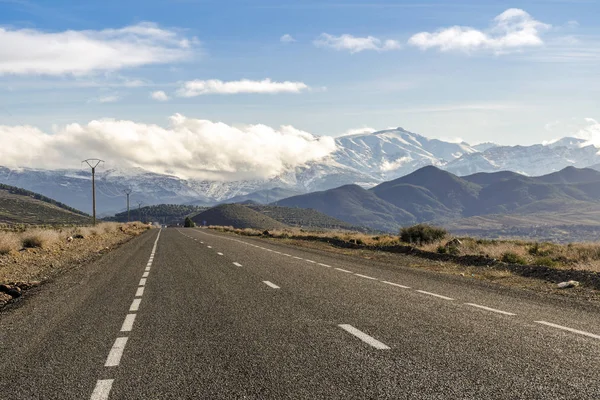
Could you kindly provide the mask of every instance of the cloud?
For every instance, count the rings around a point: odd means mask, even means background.
[[[163,29],[152,23],[146,22],[118,29],[67,31],[50,33],[31,29],[12,30],[0,27],[0,74],[31,75],[84,75],[101,71],[111,71],[151,64],[158,64],[179,61],[188,58],[197,42],[194,38],[189,39],[172,30]]]
[[[592,118],[584,118],[584,121],[579,129],[573,136],[577,138],[587,140],[586,145],[593,145],[600,148],[600,122]]]
[[[282,43],[289,43],[296,42],[296,40],[289,34],[285,34],[279,38]]]
[[[237,81],[230,81],[226,82],[219,80],[196,80],[184,82],[181,88],[177,91],[177,95],[183,97],[192,97],[209,94],[235,94],[246,93],[265,94],[288,93],[298,93],[310,88],[302,82],[293,82],[289,81],[281,82],[276,82],[269,79],[265,79],[261,81],[255,81],[244,79]]]
[[[499,54],[519,50],[526,47],[540,46],[544,43],[540,35],[552,26],[536,20],[529,14],[522,9],[511,8],[494,18],[491,28],[485,31],[478,30],[470,27],[456,26],[441,29],[433,33],[427,32],[417,33],[409,39],[408,44],[424,50],[436,48],[442,51],[456,51],[471,52],[479,50],[490,50]]]
[[[170,99],[168,95],[163,91],[155,91],[150,93],[150,95],[152,99],[159,101],[167,101]]]
[[[106,95],[90,99],[88,102],[91,103],[113,103],[119,101],[121,98],[121,96],[117,94],[110,94]]]
[[[322,33],[319,38],[312,42],[318,47],[332,48],[339,51],[344,50],[348,51],[352,54],[368,50],[378,51],[378,52],[401,49],[401,45],[398,41],[389,39],[384,41],[373,36],[363,37],[355,37],[348,34],[344,34],[340,36],[334,36],[326,33]]]
[[[169,173],[185,178],[228,180],[269,178],[311,161],[321,159],[336,150],[334,139],[330,137],[318,137],[290,126],[282,126],[276,129],[263,125],[250,125],[242,127],[234,127],[223,123],[190,118],[177,114],[172,116],[168,127],[123,120],[104,119],[92,121],[84,125],[75,123],[57,128],[51,134],[31,126],[0,126],[0,157],[4,166],[58,169],[79,167],[82,157],[96,157],[106,160],[106,167],[140,167],[156,173]]]
[[[346,136],[361,134],[365,134],[372,133],[376,131],[376,129],[369,127],[363,126],[365,127],[357,128],[352,128],[339,135],[339,137]]]

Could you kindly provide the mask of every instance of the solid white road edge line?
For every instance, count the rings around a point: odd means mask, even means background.
[[[513,313],[504,311],[488,307],[472,303],[465,303],[465,305],[467,305],[478,308],[493,312],[497,313],[511,316],[515,316],[517,314]]]
[[[320,263],[318,263],[318,265],[329,268],[333,268],[331,266],[326,264]]]
[[[383,279],[381,282],[386,284],[402,288],[406,289],[410,289],[410,287],[403,285],[398,284],[387,281],[383,281]]]
[[[145,269],[145,271],[150,271],[151,269],[150,265],[149,267],[148,265]]]
[[[360,277],[372,280],[378,280],[377,278],[371,277],[369,276],[356,273],[355,274],[355,275]]]
[[[336,270],[347,273],[351,273],[353,272],[340,268],[336,268],[338,267],[334,268]]]
[[[118,366],[120,362],[126,344],[128,339],[127,337],[118,337],[115,341],[110,351],[105,364],[105,367],[109,367]]]
[[[305,261],[309,262],[310,263],[316,263],[316,262],[312,260],[306,259]]]
[[[451,301],[455,299],[451,298],[437,294],[421,290],[416,290],[416,292],[417,292],[428,295],[440,298],[442,299]]]
[[[108,399],[112,385],[115,379],[107,379],[105,380],[98,380],[93,392],[89,400],[104,400]]]
[[[391,348],[386,345],[372,337],[350,325],[346,324],[340,324],[339,327],[351,334],[359,338],[359,339],[375,348],[382,350],[386,350]]]
[[[130,312],[137,311],[139,310],[140,302],[141,304],[141,299],[134,299],[131,305],[129,310]]]
[[[143,278],[147,278],[149,275],[149,271],[145,271],[142,276]]]
[[[137,289],[135,297],[139,297],[143,296],[144,291],[144,287],[140,287],[138,288]]]
[[[239,263],[235,262],[233,262],[233,264],[239,267],[241,267],[243,266]]]
[[[145,286],[146,282],[147,279],[145,278],[141,278],[139,283],[138,286]]]
[[[559,329],[565,330],[570,332],[582,335],[596,339],[600,339],[600,335],[598,335],[583,331],[559,325],[544,321],[533,321],[540,324],[541,324]]]
[[[263,281],[263,283],[264,283],[268,286],[274,289],[280,289],[280,287],[276,285],[269,281]]]
[[[123,323],[121,328],[121,332],[128,332],[132,330],[134,321],[135,321],[136,315],[137,314],[128,314],[125,319]]]

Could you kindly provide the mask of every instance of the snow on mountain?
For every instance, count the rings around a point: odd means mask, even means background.
[[[584,167],[600,165],[599,150],[582,139],[565,138],[549,143],[530,146],[501,146],[489,143],[472,146],[466,143],[453,143],[424,137],[401,128],[397,128],[372,133],[368,132],[335,138],[337,150],[319,161],[313,161],[266,180],[248,180],[229,182],[183,179],[175,176],[152,173],[140,168],[114,168],[100,169],[96,176],[99,214],[107,214],[124,210],[126,205],[123,190],[132,189],[131,202],[132,210],[141,200],[144,204],[175,203],[190,203],[210,205],[259,191],[279,188],[300,193],[325,190],[348,184],[355,183],[367,188],[408,174],[426,165],[433,165],[459,175],[508,170],[532,176],[541,175],[560,170],[567,166]],[[46,170],[22,168],[14,169],[0,167],[0,182],[40,193],[86,212],[91,212],[91,178],[89,169],[73,170]]]

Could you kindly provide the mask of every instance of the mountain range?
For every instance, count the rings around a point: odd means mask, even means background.
[[[432,165],[459,176],[470,175],[483,172],[513,171],[524,176],[538,176],[558,171],[568,166],[600,168],[600,156],[596,147],[576,138],[564,138],[553,143],[528,146],[500,146],[489,142],[473,146],[466,143],[457,143],[427,138],[400,128],[336,137],[336,150],[325,158],[296,167],[272,178],[229,182],[185,179],[176,176],[153,173],[140,168],[108,168],[97,171],[97,210],[101,216],[125,210],[125,189],[133,189],[131,197],[132,207],[141,202],[145,205],[166,203],[204,205],[251,200],[260,203],[274,202],[294,195],[327,190],[346,185],[358,185],[351,190],[368,189],[411,173],[425,166]],[[89,170],[53,170],[0,167],[0,183],[16,186],[40,193],[81,210],[91,213],[91,178]],[[416,199],[429,199],[429,194],[416,189],[410,193]],[[385,186],[376,190],[384,197],[372,200],[376,203],[387,196]],[[435,209],[431,203],[418,206],[424,210]],[[395,204],[386,200],[383,209]],[[415,216],[408,208],[406,212]],[[452,211],[443,215],[454,215]]]
[[[429,165],[403,177],[366,189],[356,185],[346,185],[338,188],[291,197],[277,202],[279,206],[311,208],[349,223],[386,231],[396,231],[399,227],[422,222],[444,225],[452,224],[459,229],[461,219],[486,216],[491,220],[513,216],[515,220],[525,216],[528,224],[534,219],[536,226],[579,225],[598,225],[600,221],[600,172],[592,169],[580,169],[569,167],[557,172],[538,177],[530,177],[512,172],[479,173],[462,177]]]

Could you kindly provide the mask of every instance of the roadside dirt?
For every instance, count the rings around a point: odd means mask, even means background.
[[[99,258],[104,254],[117,248],[124,243],[145,232],[148,228],[142,225],[122,227],[113,231],[76,239],[60,241],[45,248],[26,248],[0,256],[0,309],[10,302],[21,297],[28,290],[34,288],[69,270],[86,265]]]

